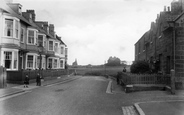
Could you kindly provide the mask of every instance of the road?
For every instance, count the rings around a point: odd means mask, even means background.
[[[122,115],[122,111],[121,107],[123,103],[116,97],[116,98],[111,94],[107,94],[106,91],[109,80],[105,78],[101,77],[80,77],[82,78],[67,83],[54,85],[49,87],[42,87],[35,89],[34,89],[29,92],[7,99],[0,101],[0,110],[2,115]]]
[[[80,78],[69,82],[62,83],[58,83],[53,85],[44,86],[34,89],[30,90],[30,91],[4,98],[0,98],[0,115],[139,115],[134,111],[133,104],[138,102],[142,102],[146,103],[152,101],[157,101],[178,100],[182,100],[184,99],[183,95],[179,96],[175,96],[168,94],[170,92],[160,91],[146,91],[127,93],[123,92],[122,87],[117,85],[116,86],[116,82],[112,82],[113,88],[113,93],[106,93],[108,85],[110,80],[103,77],[86,76],[84,77],[78,77]],[[150,109],[145,109],[148,110]]]

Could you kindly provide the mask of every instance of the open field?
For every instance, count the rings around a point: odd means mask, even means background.
[[[82,67],[72,68],[70,69],[75,69],[77,73],[77,74],[84,75],[95,75],[99,76],[97,75],[101,76],[108,75],[113,76],[117,75],[117,72],[119,72],[123,70],[124,66],[119,66],[109,67],[111,66],[102,67],[96,66],[98,67]],[[130,66],[126,66],[127,72],[130,72]]]

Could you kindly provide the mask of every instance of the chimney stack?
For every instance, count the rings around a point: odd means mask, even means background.
[[[166,6],[164,6],[164,12],[166,12]]]
[[[170,12],[170,7],[168,7],[168,12]]]
[[[49,24],[49,33],[54,37],[55,36],[54,25],[55,24]]]
[[[32,20],[35,22],[36,15],[34,10],[27,10],[26,12],[31,14],[32,16]]]

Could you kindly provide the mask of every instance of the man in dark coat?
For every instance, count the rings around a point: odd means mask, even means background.
[[[28,89],[29,81],[29,76],[27,74],[24,81],[24,87],[27,87]]]
[[[126,72],[126,68],[124,66],[123,72]]]
[[[117,75],[117,84],[121,84],[120,83],[121,72],[118,72]]]
[[[37,86],[41,86],[41,78],[39,73],[38,72],[36,79]]]

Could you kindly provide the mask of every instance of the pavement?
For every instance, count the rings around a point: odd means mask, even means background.
[[[27,91],[38,88],[44,86],[45,86],[45,87],[59,84],[70,81],[80,78],[81,76],[65,75],[66,76],[56,77],[58,78],[48,80],[42,81],[41,86],[36,86],[36,82],[30,83],[28,87],[29,88],[24,88],[24,85],[16,84],[10,84],[8,83],[6,88],[4,88],[0,89],[0,99],[6,97],[16,94],[25,92],[26,91]]]
[[[120,92],[122,96],[125,95],[133,95],[137,96],[137,95],[144,97],[146,93],[146,96],[150,96],[151,97],[150,100],[143,101],[139,102],[136,102],[132,105],[126,106],[122,106],[123,115],[184,115],[184,90],[176,90],[175,96],[168,91],[141,91],[129,93],[125,93],[123,88],[121,87],[123,86],[117,85],[117,84],[115,80],[112,80],[112,93],[116,94],[120,94]]]

